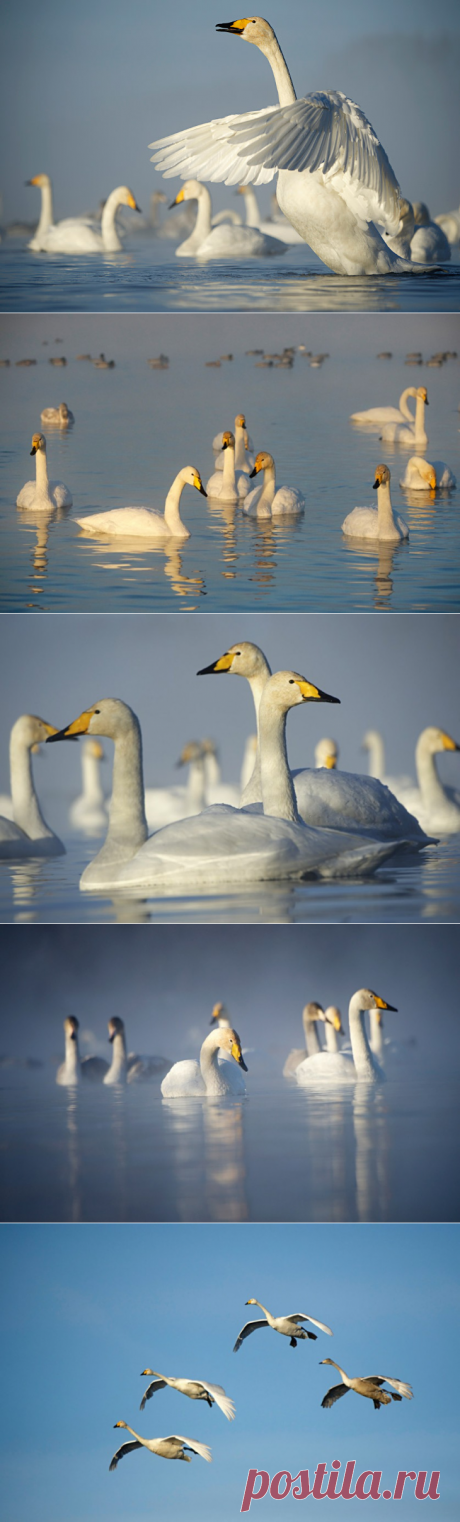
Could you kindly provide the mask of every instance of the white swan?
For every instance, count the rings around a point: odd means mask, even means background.
[[[56,1083],[61,1086],[68,1087],[73,1087],[78,1084],[81,1078],[99,1082],[103,1081],[109,1070],[108,1063],[98,1056],[91,1056],[81,1059],[79,1052],[78,1038],[79,1022],[76,1017],[70,1016],[65,1019],[63,1023],[65,1036],[65,1060],[58,1068],[56,1074]]]
[[[105,758],[103,747],[98,740],[88,739],[84,744],[81,757],[83,791],[74,801],[69,810],[69,818],[74,827],[89,834],[98,833],[106,826],[108,818],[108,809],[101,782],[100,767]]]
[[[369,775],[383,783],[393,794],[398,787],[412,786],[412,780],[407,774],[396,777],[391,776],[386,773],[384,740],[380,732],[376,730],[368,730],[363,737],[360,748],[368,752],[369,760]]]
[[[332,739],[324,737],[317,743],[314,754],[315,762],[315,768],[319,769],[325,767],[329,770],[334,770],[336,769],[339,752],[337,742]]]
[[[242,1345],[243,1341],[257,1329],[268,1327],[289,1338],[291,1347],[296,1347],[299,1340],[317,1340],[316,1336],[301,1324],[306,1321],[316,1326],[328,1335],[333,1335],[331,1328],[305,1313],[295,1313],[287,1316],[275,1317],[255,1298],[251,1298],[245,1303],[249,1305],[258,1305],[264,1313],[264,1320],[257,1320],[246,1323],[238,1335],[233,1351],[237,1352]]]
[[[276,473],[274,460],[272,455],[266,451],[262,451],[257,454],[254,467],[249,474],[249,480],[263,470],[263,480],[262,484],[250,491],[245,498],[243,506],[245,512],[251,516],[260,517],[273,517],[303,513],[305,506],[305,500],[299,488],[283,486],[276,489]]]
[[[416,202],[413,206],[415,230],[411,240],[411,258],[423,264],[435,262],[448,262],[451,257],[451,249],[449,240],[441,225],[431,220],[430,214],[426,204]]]
[[[334,1360],[324,1359],[319,1363],[334,1366],[342,1376],[343,1383],[329,1389],[321,1403],[322,1408],[328,1409],[351,1389],[360,1395],[373,1401],[374,1409],[378,1409],[382,1405],[389,1405],[392,1401],[399,1401],[404,1397],[409,1400],[413,1398],[413,1393],[410,1385],[399,1380],[392,1379],[387,1376],[349,1377],[345,1372]],[[392,1389],[389,1393],[381,1387],[385,1384],[391,1385]]]
[[[0,817],[0,858],[9,858],[39,856],[52,856],[65,853],[65,846],[45,822],[35,790],[32,772],[32,752],[36,745],[57,733],[56,729],[37,716],[23,715],[13,725],[10,736],[10,781],[12,805],[12,819]]]
[[[180,517],[180,501],[185,485],[193,486],[205,497],[207,494],[202,484],[199,472],[193,467],[183,467],[176,476],[166,498],[164,514],[142,507],[130,507],[112,510],[79,518],[75,520],[86,533],[141,537],[159,539],[171,538],[188,539],[191,535]]]
[[[236,504],[245,498],[249,491],[249,476],[242,470],[235,470],[235,441],[233,433],[226,431],[223,435],[223,446],[224,462],[222,470],[216,470],[206,483],[206,493],[208,497],[232,504]]]
[[[460,241],[460,207],[448,213],[441,214],[434,219],[436,225],[441,228],[448,240],[451,246],[457,245]]]
[[[309,1057],[295,1068],[294,1077],[301,1087],[324,1082],[329,1083],[354,1082],[357,1078],[372,1082],[382,1081],[385,1075],[370,1046],[365,1027],[363,1012],[374,1007],[397,1012],[396,1008],[368,989],[364,988],[359,990],[352,996],[349,1006],[349,1017],[351,1048],[351,1053],[341,1052],[333,1053],[328,1051]]]
[[[244,414],[239,413],[234,421],[235,457],[235,469],[245,472],[248,476],[254,464],[253,445],[246,430],[246,422]],[[224,432],[214,435],[212,447],[215,455],[215,470],[223,470],[225,459],[223,444],[224,440]]]
[[[265,257],[285,253],[285,245],[278,239],[266,236],[255,229],[227,223],[222,223],[216,226],[212,226],[212,205],[209,190],[199,180],[186,178],[186,182],[171,205],[175,206],[186,200],[193,199],[198,202],[197,216],[195,226],[191,234],[175,251],[177,256],[183,257],[194,256],[205,259],[245,259],[249,257]]]
[[[186,1060],[175,1063],[162,1081],[161,1090],[164,1097],[224,1097],[231,1094],[242,1095],[246,1093],[244,1080],[239,1069],[247,1070],[243,1056],[239,1037],[233,1028],[217,1026],[212,1029],[202,1044],[199,1062],[195,1060]],[[235,1061],[218,1063],[219,1050],[228,1054]]]
[[[302,1020],[305,1037],[305,1047],[301,1049],[291,1049],[283,1068],[283,1076],[288,1077],[293,1076],[297,1067],[308,1058],[320,1054],[322,1049],[317,1029],[318,1022],[325,1020],[325,1012],[322,1006],[315,1001],[310,1001],[304,1008],[302,1012]]]
[[[421,848],[427,844],[427,837],[417,822],[397,800],[388,789],[374,778],[323,768],[319,770],[299,769],[291,773],[297,807],[301,818],[309,825],[356,832],[360,836],[367,831],[372,839],[406,842]],[[198,675],[221,674],[234,674],[246,677],[252,692],[258,728],[262,696],[271,673],[267,660],[259,647],[248,641],[233,646],[215,662],[199,671]],[[241,800],[241,807],[261,802],[262,786],[259,755],[257,755],[253,772]]]
[[[441,461],[435,461],[431,463],[421,456],[413,455],[407,463],[406,469],[400,485],[403,489],[417,490],[456,489],[456,478],[447,465]]]
[[[416,391],[416,406],[415,419],[411,420],[410,426],[404,423],[388,422],[383,427],[381,437],[384,442],[398,442],[402,444],[415,446],[416,449],[425,449],[428,443],[428,438],[425,427],[425,408],[428,404],[427,392],[425,387],[419,387]]]
[[[277,219],[262,220],[253,185],[240,185],[236,193],[244,196],[245,203],[246,225],[255,228],[268,235],[274,236],[289,245],[299,244],[305,247],[305,241],[301,234],[280,214]]]
[[[439,834],[448,834],[460,831],[460,791],[443,786],[437,772],[435,758],[436,754],[460,750],[460,746],[447,734],[438,727],[429,726],[421,734],[417,742],[415,757],[418,786],[398,786],[397,779],[394,784],[396,795],[407,809],[418,819],[423,829]]]
[[[373,486],[377,491],[377,509],[372,508],[356,507],[347,516],[342,525],[342,532],[347,536],[359,539],[369,539],[396,543],[409,538],[409,530],[403,519],[393,511],[390,490],[390,472],[386,464],[377,465]]]
[[[354,413],[350,416],[350,420],[361,425],[377,429],[382,425],[393,422],[401,424],[409,423],[411,427],[415,427],[415,415],[411,411],[408,405],[408,397],[417,398],[418,392],[416,387],[407,387],[401,394],[398,407],[387,406],[377,407]]]
[[[372,870],[394,849],[394,841],[375,841],[370,830],[307,829],[299,818],[286,754],[285,726],[288,709],[312,700],[333,701],[296,672],[279,672],[266,683],[260,704],[259,721],[261,787],[264,809],[246,810],[217,805],[192,818],[171,825],[146,840],[147,828],[144,809],[140,726],[131,709],[118,699],[102,699],[48,741],[65,739],[72,734],[103,734],[115,740],[112,794],[108,835],[100,852],[86,868],[79,883],[83,891],[121,885],[133,888],[158,886],[163,892],[209,884],[239,885],[258,881],[303,877],[306,873],[340,877]]]
[[[108,1021],[109,1041],[112,1045],[112,1061],[103,1078],[103,1083],[110,1086],[143,1081],[149,1081],[159,1076],[168,1066],[167,1060],[159,1056],[143,1057],[136,1054],[127,1052],[124,1023],[120,1017],[113,1017]]]
[[[54,480],[50,481],[48,477],[46,453],[46,440],[44,435],[36,433],[32,437],[31,456],[35,455],[36,461],[36,479],[26,483],[19,493],[15,503],[18,507],[31,509],[39,511],[57,507],[72,507],[72,497],[69,490],[65,484]]]
[[[49,407],[44,409],[41,413],[41,422],[49,426],[54,424],[65,429],[75,421],[74,415],[68,408],[66,403],[61,403],[58,408]]]
[[[388,249],[375,224],[380,223],[389,233],[398,231],[400,189],[383,148],[361,109],[339,92],[318,92],[297,101],[290,75],[272,26],[259,16],[217,26],[217,30],[239,35],[259,48],[271,66],[278,92],[279,107],[223,118],[172,135],[150,145],[154,150],[153,159],[165,177],[204,173],[208,180],[259,184],[269,181],[278,172],[277,201],[289,221],[331,269],[341,275],[368,275],[406,270],[412,266]]]
[[[141,1437],[127,1424],[123,1421],[119,1421],[114,1424],[115,1428],[123,1428],[132,1433],[135,1441],[124,1443],[115,1453],[109,1466],[109,1471],[115,1470],[120,1459],[130,1452],[142,1447],[146,1448],[150,1452],[167,1459],[191,1462],[189,1454],[193,1453],[200,1456],[208,1462],[212,1462],[211,1451],[208,1446],[183,1436],[171,1435],[166,1437],[147,1439]]]
[[[126,205],[138,212],[140,211],[132,192],[127,186],[120,186],[113,190],[104,204],[100,232],[92,219],[83,217],[67,218],[54,225],[51,184],[48,175],[38,175],[26,183],[40,188],[42,193],[42,203],[40,220],[34,236],[27,247],[35,251],[60,252],[71,254],[84,254],[102,252],[116,252],[122,250],[123,246],[116,230],[115,221],[116,212],[120,205]]]
[[[163,787],[149,787],[145,789],[145,812],[147,823],[152,830],[198,813],[205,807],[206,799],[205,758],[203,746],[200,742],[190,741],[182,750],[177,766],[189,766],[187,785],[168,788]]]
[[[165,1376],[147,1367],[142,1373],[142,1377],[153,1375],[154,1379],[145,1392],[140,1405],[142,1411],[145,1407],[146,1403],[158,1390],[169,1387],[194,1400],[203,1400],[212,1408],[212,1404],[217,1404],[229,1421],[235,1420],[235,1404],[227,1395],[221,1386],[201,1381]]]

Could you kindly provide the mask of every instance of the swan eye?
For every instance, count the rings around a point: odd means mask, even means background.
[[[94,714],[100,714],[100,710],[94,710]]]

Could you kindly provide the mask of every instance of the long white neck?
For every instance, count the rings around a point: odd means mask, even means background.
[[[417,395],[416,401],[415,424],[415,434],[416,440],[427,441],[427,438],[425,424],[425,399]]]
[[[36,476],[36,486],[37,496],[48,501],[53,502],[50,496],[46,452],[41,449],[37,449],[35,454]]]
[[[340,1373],[344,1382],[350,1389],[351,1385],[351,1379],[346,1375],[345,1371],[333,1360],[328,1360],[328,1362],[334,1366]]]
[[[53,209],[52,188],[50,182],[41,186],[41,207],[39,223],[35,233],[36,238],[45,233],[48,228],[53,225]]]
[[[112,1060],[110,1068],[106,1078],[114,1082],[119,1082],[123,1081],[126,1075],[127,1060],[125,1036],[123,1031],[118,1031],[113,1038],[112,1047]]]
[[[258,1302],[255,1298],[253,1303],[259,1306],[259,1308],[263,1310],[268,1322],[271,1324],[274,1319],[270,1312],[263,1306],[261,1302]]]
[[[296,96],[293,84],[287,65],[276,37],[275,36],[262,45],[259,44],[259,49],[267,59],[272,70],[278,93],[279,105],[284,106],[291,104],[296,100]]]
[[[259,714],[259,734],[260,768],[264,814],[284,819],[294,823],[300,823],[295,794],[288,763],[286,745],[286,713],[273,708],[270,703],[270,694],[268,689],[268,696],[263,692]]]
[[[264,467],[264,473],[262,493],[258,505],[271,506],[275,494],[276,486],[276,476],[274,462],[272,465]]]
[[[180,514],[180,501],[185,483],[182,477],[182,473],[179,472],[172,484],[168,493],[165,503],[164,516],[166,524],[171,533],[177,537],[190,537],[189,533],[182,520]]]
[[[69,1084],[78,1082],[80,1074],[80,1062],[78,1044],[78,1039],[76,1035],[72,1036],[66,1030],[65,1037],[65,1059],[66,1077]]]
[[[364,1015],[360,1005],[360,991],[351,998],[349,1006],[349,1015],[350,1035],[354,1065],[358,1076],[374,1080],[376,1076],[376,1070],[366,1033],[364,1022]]]
[[[205,806],[206,781],[205,766],[202,756],[190,762],[186,794],[188,803],[199,811]],[[211,760],[211,757],[207,757],[206,761]]]
[[[381,1061],[383,1057],[384,1050],[383,1031],[382,1025],[377,1010],[373,1008],[369,1011],[370,1017],[370,1034],[369,1043],[371,1050],[377,1058]]]
[[[96,756],[92,754],[88,747],[83,750],[82,763],[83,797],[86,804],[91,805],[103,805],[105,801],[100,778],[100,762]]]
[[[20,731],[20,720],[12,729],[10,740],[10,781],[14,821],[30,839],[53,838],[53,832],[47,825],[41,812],[33,781],[31,752],[29,743],[25,741]]]
[[[317,1027],[317,1022],[305,1016],[304,1021],[306,1048],[309,1057],[318,1055],[322,1050]]]
[[[207,786],[214,786],[219,784],[221,780],[221,768],[217,757],[214,752],[207,752],[205,756],[205,773]]]
[[[258,228],[260,227],[260,213],[255,192],[252,186],[245,187],[244,195],[246,218],[246,225]]]
[[[200,245],[210,233],[212,225],[211,217],[212,211],[212,206],[210,193],[205,185],[201,185],[197,200],[198,205],[196,222],[193,231],[194,240],[199,239]]]
[[[404,390],[399,399],[399,408],[405,419],[414,427],[416,413],[412,412],[408,404],[408,397],[416,397],[416,392],[414,387],[409,387]]]
[[[105,843],[96,859],[100,860],[105,855],[120,862],[130,860],[145,842],[148,833],[144,809],[144,794],[141,733],[137,717],[132,713],[132,724],[115,738],[112,791],[109,813],[109,827]]]
[[[219,1029],[213,1029],[205,1040],[201,1048],[200,1055],[200,1066],[203,1079],[206,1085],[209,1078],[218,1071],[218,1054],[220,1047],[220,1040]]]
[[[117,209],[120,203],[117,190],[114,190],[108,197],[103,209],[101,225],[101,230],[104,247],[107,251],[119,251],[123,248],[117,233],[115,225],[115,217]]]
[[[390,490],[390,481],[380,483],[377,489],[377,498],[378,526],[380,537],[389,532],[393,537],[397,527],[393,513]]]
[[[326,1050],[330,1053],[336,1053],[340,1051],[340,1046],[337,1032],[334,1026],[328,1021],[325,1021]]]
[[[246,457],[245,434],[246,430],[240,425],[235,424],[235,467],[238,469],[243,469],[246,464]]]
[[[369,761],[369,775],[381,781],[385,774],[385,755],[383,737],[377,732],[375,732],[366,747],[368,751]]]
[[[224,456],[223,463],[223,469],[222,474],[224,483],[236,491],[235,480],[235,448],[227,445],[223,452]]]
[[[260,705],[264,689],[271,674],[271,669],[262,655],[260,662],[260,668],[256,674],[247,678],[253,698],[255,711],[257,734],[257,749],[252,773],[244,789],[241,799],[241,807],[262,801],[262,787],[260,763],[259,722]]]
[[[448,796],[438,775],[436,767],[436,757],[428,748],[426,737],[422,733],[417,743],[415,754],[417,776],[422,797],[425,804],[431,810],[437,805],[444,807],[449,801]]]

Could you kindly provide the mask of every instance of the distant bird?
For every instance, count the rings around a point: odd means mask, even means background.
[[[334,1335],[328,1326],[309,1316],[305,1313],[297,1313],[282,1317],[273,1317],[269,1311],[256,1299],[250,1299],[245,1303],[249,1305],[256,1304],[264,1311],[265,1320],[257,1320],[246,1323],[239,1334],[233,1350],[234,1352],[238,1351],[244,1341],[251,1333],[260,1328],[269,1327],[283,1335],[289,1337],[291,1347],[297,1347],[297,1340],[316,1340],[316,1334],[313,1334],[300,1324],[305,1321],[309,1321],[328,1335]]]
[[[151,1452],[166,1459],[190,1461],[189,1453],[194,1453],[200,1456],[208,1462],[212,1462],[211,1452],[208,1446],[187,1438],[176,1435],[160,1438],[145,1439],[138,1436],[130,1426],[121,1420],[114,1424],[115,1428],[124,1428],[132,1433],[136,1441],[124,1443],[115,1453],[109,1467],[109,1471],[115,1470],[120,1459],[129,1453],[141,1447],[145,1447]]]
[[[360,1395],[373,1401],[374,1409],[379,1409],[381,1405],[391,1404],[391,1400],[400,1401],[404,1397],[410,1400],[414,1397],[411,1386],[398,1380],[391,1379],[387,1376],[373,1376],[361,1378],[350,1378],[336,1362],[328,1358],[319,1362],[336,1367],[342,1376],[343,1383],[331,1388],[326,1394],[321,1404],[323,1408],[329,1408],[351,1389]],[[398,1393],[394,1394],[383,1389],[383,1384],[388,1384]]]
[[[194,1400],[206,1401],[210,1407],[216,1403],[230,1422],[235,1416],[235,1407],[233,1401],[225,1395],[225,1392],[221,1386],[188,1379],[163,1376],[147,1367],[142,1372],[142,1377],[150,1375],[154,1376],[152,1383],[148,1386],[143,1396],[140,1406],[140,1410],[144,1410],[147,1401],[159,1390],[169,1386],[186,1396]]]

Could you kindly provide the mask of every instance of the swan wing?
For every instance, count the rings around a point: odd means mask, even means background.
[[[138,1441],[130,1441],[123,1444],[116,1452],[113,1457],[109,1466],[109,1472],[116,1469],[118,1462],[128,1453],[144,1446]]]
[[[199,1064],[195,1059],[186,1059],[174,1064],[164,1078],[161,1084],[161,1093],[166,1097],[201,1096],[207,1092]]]
[[[349,1387],[342,1383],[330,1388],[323,1399],[321,1403],[322,1408],[329,1408],[338,1400],[349,1392]]]
[[[259,1328],[268,1327],[269,1323],[265,1320],[256,1320],[246,1323],[238,1335],[236,1342],[233,1349],[234,1352],[238,1351],[245,1339],[255,1330]]]
[[[208,1462],[212,1462],[212,1457],[210,1448],[206,1445],[182,1436],[176,1435],[172,1435],[162,1440],[165,1442],[174,1442],[182,1444],[186,1448],[200,1456]]]
[[[296,1313],[285,1318],[287,1320],[299,1323],[307,1321],[315,1325],[324,1332],[329,1335],[333,1335],[332,1330],[326,1325],[308,1315],[300,1313]]]
[[[393,1388],[402,1396],[403,1396],[409,1400],[413,1398],[413,1392],[410,1384],[394,1379],[392,1379],[387,1376],[379,1376],[375,1381],[381,1384],[385,1383]]]
[[[224,1390],[221,1386],[209,1383],[205,1381],[199,1381],[205,1390],[208,1391],[229,1421],[233,1420],[235,1416],[235,1406],[233,1401],[226,1395]]]
[[[166,1381],[159,1379],[151,1382],[145,1391],[140,1404],[140,1410],[144,1410],[146,1403],[153,1395],[157,1391],[166,1387]]]

